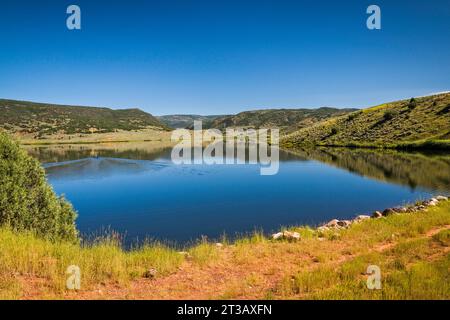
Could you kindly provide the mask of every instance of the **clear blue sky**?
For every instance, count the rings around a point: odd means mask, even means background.
[[[450,0],[342,1],[319,1],[210,0],[206,1],[174,0],[147,1],[43,0],[38,1],[2,0],[0,4],[0,97],[53,103],[104,106],[115,108],[138,107],[156,115],[178,113],[215,114],[233,113],[255,108],[337,106],[342,107],[363,107],[397,99],[450,90]],[[82,31],[69,31],[66,27],[66,7],[71,4],[80,5],[82,12]],[[382,31],[371,31],[366,28],[366,8],[371,4],[380,5],[382,12]]]

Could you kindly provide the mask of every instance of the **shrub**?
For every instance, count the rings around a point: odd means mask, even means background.
[[[385,112],[383,116],[383,120],[386,121],[390,120],[394,118],[396,114],[394,111],[390,110],[389,110]]]
[[[71,205],[62,197],[57,197],[53,190],[47,182],[44,171],[37,160],[31,157],[4,133],[0,132],[0,226],[8,226],[16,231],[30,230],[39,236],[53,240],[60,240],[77,241],[77,232],[75,224],[76,214]]]
[[[361,113],[359,112],[355,112],[350,114],[349,114],[347,118],[347,121],[352,121]]]
[[[415,99],[413,98],[411,98],[408,104],[408,108],[411,110],[415,109],[417,105],[417,103]]]

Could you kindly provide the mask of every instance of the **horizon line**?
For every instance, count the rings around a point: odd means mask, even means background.
[[[382,102],[377,104],[362,106],[364,107],[330,106],[300,107],[265,107],[244,109],[238,112],[225,114],[217,114],[219,113],[211,114],[185,113],[155,114],[147,111],[140,107],[117,107],[99,106],[79,104],[56,103],[50,102],[44,102],[22,99],[0,98],[0,101],[13,101],[46,105],[51,105],[59,107],[74,107],[93,108],[115,110],[139,110],[157,117],[170,116],[216,116],[235,115],[246,112],[251,112],[267,110],[298,110],[302,109],[309,110],[315,110],[323,108],[344,109],[350,109],[361,110],[377,106],[386,103],[392,103],[413,98],[418,98],[429,97],[444,94],[449,94],[450,90],[445,90],[443,91],[435,92],[423,95],[416,95],[418,96],[400,98],[387,102]]]

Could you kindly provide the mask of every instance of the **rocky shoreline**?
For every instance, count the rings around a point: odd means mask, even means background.
[[[359,215],[351,220],[342,220],[334,219],[323,225],[315,229],[319,233],[319,237],[323,236],[325,232],[329,231],[349,228],[351,225],[369,219],[377,219],[386,217],[395,214],[412,213],[422,211],[426,211],[428,207],[436,206],[440,201],[448,201],[448,197],[440,195],[424,201],[416,203],[415,205],[388,208],[382,211],[375,211],[370,215]],[[271,235],[273,240],[283,240],[297,241],[301,239],[301,233],[289,231],[283,231]]]

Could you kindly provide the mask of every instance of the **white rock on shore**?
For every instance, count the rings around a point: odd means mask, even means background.
[[[335,219],[334,219],[330,221],[324,226],[331,228],[334,228],[339,226],[339,220]]]
[[[383,216],[387,216],[397,213],[391,208],[386,208],[388,209],[383,210],[382,214]]]
[[[365,220],[372,218],[371,217],[367,215],[358,215],[354,220],[355,222],[359,222]]]
[[[279,232],[275,234],[272,235],[272,239],[276,240],[280,239],[295,240],[295,241],[300,240],[301,237],[299,233],[297,232],[283,231],[285,232]]]
[[[395,214],[400,214],[413,213],[419,211],[427,211],[427,207],[432,206],[436,206],[441,201],[448,201],[448,197],[444,196],[437,196],[414,206],[398,207],[392,208],[388,208],[382,211],[374,211],[371,216],[367,215],[358,215],[355,219],[351,220],[342,220],[334,219],[316,229],[319,234],[319,238],[323,236],[323,233],[332,230],[338,230],[350,227],[354,223],[359,223],[359,222],[373,218],[380,218],[388,216]],[[300,240],[301,236],[298,232],[283,231],[285,232],[279,232],[272,235],[272,239],[276,240],[280,239],[295,240]]]
[[[283,237],[283,233],[282,232],[278,232],[278,233],[272,235],[272,239],[277,240],[282,238]]]
[[[352,221],[348,220],[342,220],[338,221],[338,226],[342,227],[346,228],[344,227],[349,227],[352,223]]]
[[[372,213],[372,218],[379,218],[383,217],[383,215],[380,211],[376,211]]]
[[[432,198],[427,202],[429,206],[434,206],[438,205],[439,202],[436,198]]]

